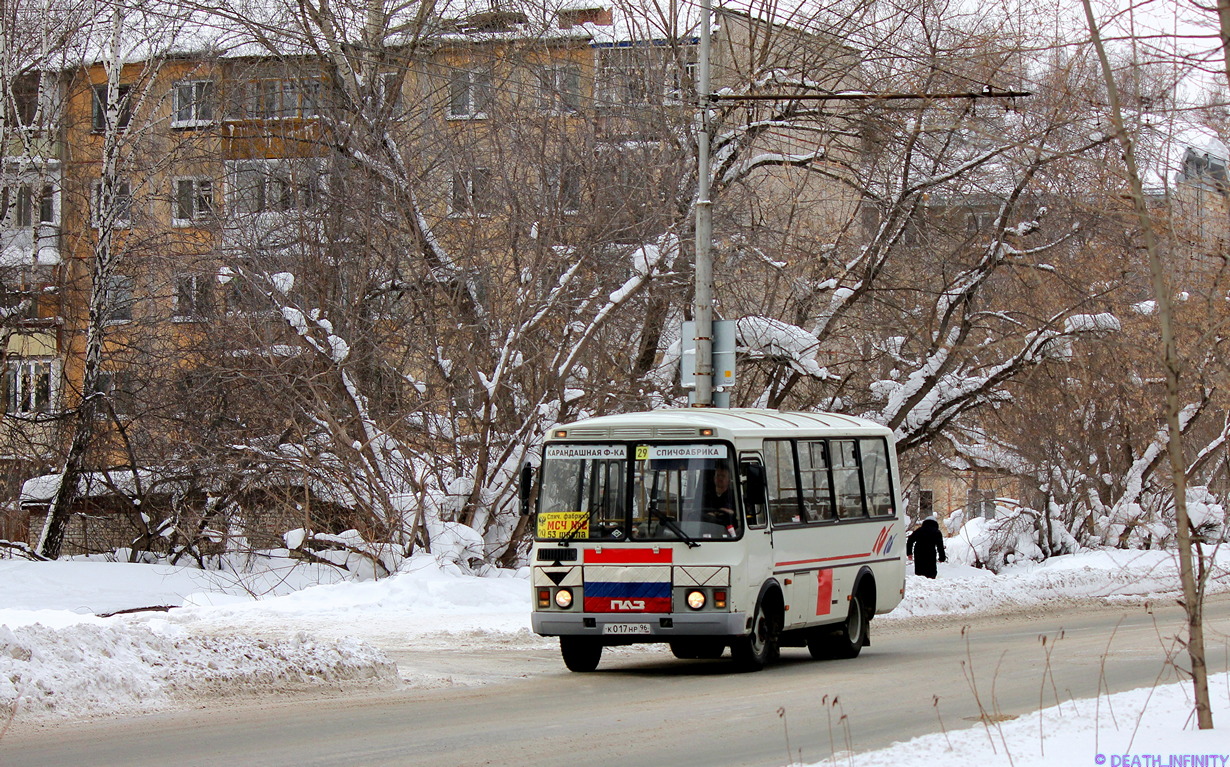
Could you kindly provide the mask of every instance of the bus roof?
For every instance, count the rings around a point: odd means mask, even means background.
[[[596,417],[556,426],[548,434],[552,439],[585,440],[666,438],[671,439],[696,439],[701,428],[713,428],[716,436],[735,437],[856,435],[861,436],[891,436],[892,432],[887,427],[862,418],[827,412],[795,412],[766,409],[722,408],[687,408],[637,412]],[[558,430],[567,431],[566,437],[559,437]]]

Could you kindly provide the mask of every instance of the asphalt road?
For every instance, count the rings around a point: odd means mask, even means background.
[[[554,650],[401,654],[402,667],[480,672],[500,679],[482,687],[443,687],[344,698],[229,700],[195,711],[10,731],[0,743],[0,766],[57,765],[218,765],[228,767],[291,765],[521,765],[573,767],[578,764],[687,767],[758,766],[814,761],[847,749],[866,750],[925,733],[971,726],[983,715],[1007,719],[1064,700],[1175,680],[1174,662],[1186,667],[1187,657],[1173,639],[1182,629],[1180,609],[1172,605],[1110,607],[1068,602],[1045,611],[971,619],[874,621],[871,646],[856,660],[816,662],[802,649],[784,649],[782,662],[760,673],[734,674],[729,661],[678,661],[665,652],[628,651],[608,654],[595,674],[567,673]],[[1226,670],[1230,653],[1230,595],[1209,599],[1206,633],[1212,672]],[[1128,744],[1102,743],[1108,752]]]

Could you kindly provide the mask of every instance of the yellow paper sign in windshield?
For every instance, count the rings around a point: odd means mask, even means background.
[[[637,445],[635,455],[635,460],[642,461],[648,459],[649,455],[649,446],[645,445]]]
[[[588,513],[579,511],[566,511],[562,512],[543,512],[538,515],[537,524],[537,534],[539,538],[563,538],[571,535],[582,538],[588,537]]]

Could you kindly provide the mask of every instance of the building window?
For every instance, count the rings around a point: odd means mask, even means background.
[[[599,106],[610,108],[648,104],[653,103],[652,93],[654,89],[654,82],[657,78],[652,76],[644,54],[639,50],[617,48],[600,50],[598,58],[598,70],[596,74]]]
[[[319,113],[322,83],[314,78],[261,78],[238,83],[235,101],[236,117],[242,119],[268,119],[316,117]]]
[[[400,87],[402,83],[402,74],[394,72],[378,73],[375,83],[377,102],[379,106],[391,109],[395,109],[400,105],[401,99]]]
[[[8,414],[27,414],[51,411],[58,393],[58,361],[51,359],[27,359],[25,360],[11,360],[6,364],[5,375],[6,403]]]
[[[186,80],[175,83],[172,90],[172,128],[191,128],[208,126],[214,120],[214,94],[215,88],[213,80]]]
[[[666,102],[672,104],[695,103],[698,63],[690,60],[683,64],[682,70],[676,67],[671,67],[666,77]]]
[[[101,395],[109,407],[109,411],[104,407],[97,415],[104,418],[112,413],[117,416],[130,415],[136,411],[138,384],[134,371],[128,370],[118,371],[99,371],[93,389],[94,395]]]
[[[134,295],[133,291],[134,281],[132,277],[127,275],[113,274],[108,277],[104,286],[103,309],[105,322],[126,322],[132,320],[133,316]]]
[[[320,163],[310,160],[265,160],[230,163],[228,207],[228,215],[235,216],[269,213],[283,213],[312,210],[319,205],[323,182]]]
[[[492,100],[492,83],[490,71],[485,68],[459,68],[452,71],[450,79],[448,117],[455,119],[480,119],[486,117]]]
[[[214,211],[213,181],[209,179],[195,178],[180,178],[174,180],[174,195],[172,217],[174,226],[188,226],[193,223],[209,219]]]
[[[180,322],[189,321],[199,321],[212,315],[212,276],[188,274],[176,276],[176,291],[174,299],[173,319]]]
[[[256,284],[249,276],[230,275],[224,285],[225,294],[224,298],[227,312],[233,314],[258,314],[269,312],[273,307],[269,293]]]
[[[91,196],[91,215],[92,225],[96,228],[130,228],[133,202],[130,184],[127,180],[116,181],[111,186],[111,200],[104,199],[102,180],[95,180]]]
[[[8,125],[28,129],[37,129],[41,127],[38,123],[40,76],[36,75],[19,76],[14,82],[12,88],[12,104],[5,103],[6,122]]]
[[[690,99],[695,90],[696,65],[693,59],[694,53],[691,49],[682,52],[682,62],[667,48],[607,48],[599,50],[595,80],[596,99],[598,106],[607,108],[636,107],[684,102]]]
[[[0,222],[6,228],[18,228],[27,227],[37,224],[47,224],[54,223],[54,189],[50,184],[39,187],[29,184],[0,188]]]
[[[109,98],[109,85],[95,85],[92,90],[93,97],[92,108],[92,126],[94,131],[99,132],[108,129],[108,110],[111,105]],[[114,107],[118,110],[116,111],[114,127],[121,129],[127,128],[131,118],[131,86],[121,84],[117,89]]]
[[[578,111],[581,105],[581,82],[580,69],[575,65],[550,67],[542,71],[539,76],[540,84],[540,104],[542,109],[549,113],[570,113]]]
[[[450,198],[452,214],[466,214],[485,215],[492,212],[491,170],[487,168],[474,168],[455,172],[452,177]]]
[[[25,284],[26,280],[20,279],[8,284],[0,284],[0,307],[3,311],[4,316],[11,321],[31,320],[38,319],[38,300],[42,292],[38,286]]]
[[[50,184],[42,186],[41,193],[37,198],[36,202],[31,205],[32,210],[37,209],[38,213],[38,223],[43,224],[54,224],[56,220],[55,201],[55,196],[54,189]]]

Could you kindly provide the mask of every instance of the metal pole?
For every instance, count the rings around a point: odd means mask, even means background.
[[[712,390],[713,287],[711,245],[712,230],[710,188],[710,32],[712,11],[711,0],[700,0],[701,11],[697,90],[700,119],[698,138],[698,192],[696,205],[694,289],[695,351],[695,372],[694,407],[711,407],[713,403]]]

